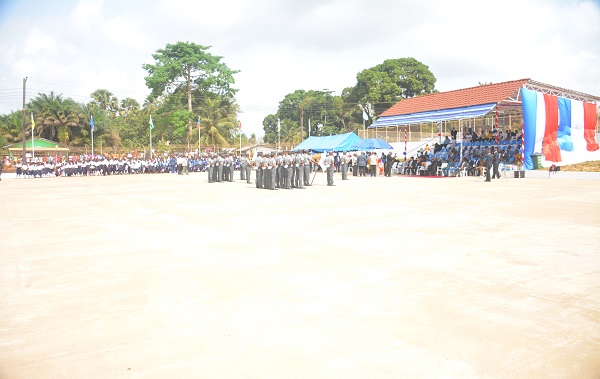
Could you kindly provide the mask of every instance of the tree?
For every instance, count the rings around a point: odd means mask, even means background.
[[[0,115],[0,135],[4,141],[0,146],[4,146],[4,143],[8,143],[13,144],[18,142],[22,140],[22,111],[16,111],[6,115]]]
[[[233,141],[233,136],[235,133],[237,123],[237,119],[236,113],[232,112],[231,104],[223,104],[222,100],[218,98],[207,98],[201,106],[200,113],[200,132],[201,138],[200,142],[202,145],[217,146],[229,146],[229,143]]]
[[[118,99],[109,90],[103,89],[99,89],[95,91],[89,96],[93,99],[91,103],[95,104],[99,108],[103,110],[107,114],[114,118],[117,114],[119,107]]]
[[[152,56],[155,60],[155,64],[144,64],[142,68],[149,73],[145,78],[146,84],[152,91],[152,96],[173,94],[177,89],[186,91],[188,103],[188,111],[192,112],[192,92],[196,90],[202,95],[209,93],[230,98],[238,91],[231,87],[235,81],[233,77],[238,71],[232,70],[221,61],[222,57],[213,55],[207,52],[210,46],[203,46],[190,42],[178,42],[174,44],[167,44],[165,48],[157,50]]]
[[[427,66],[413,58],[389,59],[378,65],[360,72],[357,76],[357,83],[355,87],[355,92],[352,96],[363,108],[370,118],[378,115],[400,100],[423,94],[434,92],[436,79]]]
[[[38,136],[65,144],[71,141],[75,144],[80,144],[87,134],[83,128],[87,121],[80,105],[70,98],[63,99],[61,95],[56,95],[51,91],[48,95],[40,93],[27,104],[28,111],[33,113],[36,124],[36,130],[34,131]]]
[[[130,98],[126,98],[122,100],[121,101],[121,105],[119,111],[120,115],[126,119],[129,115],[137,113],[140,109],[140,106],[136,99]]]

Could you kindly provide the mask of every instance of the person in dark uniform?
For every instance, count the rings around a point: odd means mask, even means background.
[[[393,163],[393,158],[391,152],[388,152],[387,157],[386,155],[385,172],[385,176],[390,177],[391,177],[391,170]]]
[[[493,163],[493,156],[491,152],[489,151],[487,151],[487,153],[485,157],[486,179],[484,180],[487,182],[491,182],[490,175],[490,170],[492,169]]]
[[[500,157],[500,153],[497,148],[492,147],[493,155],[493,162],[492,160],[493,168],[493,172],[492,179],[500,179],[499,169]]]

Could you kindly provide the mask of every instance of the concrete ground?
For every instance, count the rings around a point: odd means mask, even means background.
[[[307,190],[268,191],[240,182],[208,185],[205,174],[2,180],[0,193],[0,378],[579,378],[600,379],[600,181],[511,179],[484,183],[481,178],[355,178],[327,187],[321,173]]]

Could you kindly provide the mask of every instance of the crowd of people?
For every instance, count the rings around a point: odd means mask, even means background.
[[[342,173],[342,180],[347,180],[349,172],[354,176],[389,176],[393,173],[404,175],[480,176],[484,174],[490,160],[493,164],[519,164],[522,160],[519,141],[520,136],[517,130],[496,135],[488,132],[481,135],[473,134],[465,141],[457,144],[455,134],[445,137],[443,142],[430,148],[428,144],[407,160],[389,152],[327,152],[319,156],[306,151],[288,151],[251,156],[244,154],[238,155],[231,153],[207,153],[200,155],[177,153],[166,156],[149,159],[134,157],[115,157],[82,155],[65,158],[37,157],[25,163],[18,158],[13,162],[6,160],[0,161],[0,181],[3,166],[14,165],[17,178],[67,177],[168,173],[184,175],[194,172],[208,172],[208,181],[212,183],[234,181],[234,171],[239,171],[239,179],[250,182],[254,170],[256,187],[267,189],[282,189],[303,188],[309,185],[310,172],[321,169],[327,173],[327,185],[333,185],[333,172]]]

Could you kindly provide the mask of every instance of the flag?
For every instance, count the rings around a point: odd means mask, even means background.
[[[534,168],[532,154],[541,154],[546,162],[572,164],[595,159],[591,156],[597,156],[599,147],[595,139],[596,120],[597,118],[596,105],[592,103],[556,96],[522,88],[523,128],[523,152],[525,169],[529,170]]]
[[[238,129],[241,133],[242,125],[241,120],[240,122],[239,120],[238,127]]]
[[[154,126],[151,115],[150,116],[149,122],[150,128],[151,131],[154,127]]]
[[[95,128],[94,126],[93,115],[91,115],[90,122],[91,133],[92,132],[94,132]]]
[[[280,120],[279,118],[278,121],[277,126],[278,134],[280,131],[281,125]]]
[[[33,113],[31,113],[31,121],[32,129],[32,133],[33,135],[33,131],[35,127],[35,121],[34,123]]]
[[[367,121],[368,120],[368,116],[366,112],[363,110],[363,120]]]
[[[325,150],[321,155],[320,159],[318,163],[318,164],[321,168],[324,173],[326,170],[325,162],[325,158],[327,155],[327,151]]]
[[[200,127],[200,117],[198,117],[198,120],[196,126],[199,130]]]

